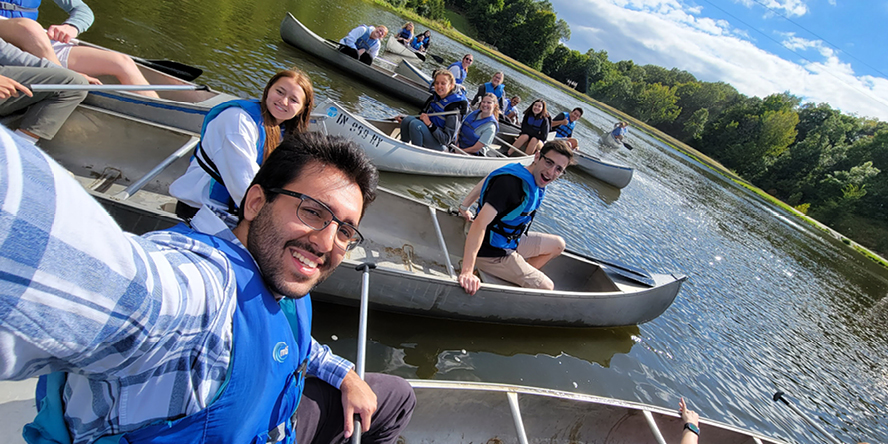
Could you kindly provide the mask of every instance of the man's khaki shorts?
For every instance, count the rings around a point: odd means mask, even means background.
[[[503,280],[513,283],[526,288],[552,288],[552,281],[542,272],[526,262],[525,257],[534,257],[541,254],[542,234],[531,232],[522,236],[517,249],[506,256],[500,257],[477,257],[476,262],[476,267],[484,272]]]

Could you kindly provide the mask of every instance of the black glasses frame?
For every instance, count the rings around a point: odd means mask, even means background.
[[[346,251],[351,251],[365,239],[357,228],[353,225],[343,221],[335,216],[334,212],[324,203],[305,194],[292,191],[280,188],[272,188],[267,191],[276,194],[280,194],[300,199],[296,214],[301,222],[310,228],[316,231],[321,231],[327,228],[331,222],[336,222],[341,227],[348,227],[354,230],[355,234],[348,242],[345,246],[339,245],[338,241],[333,243]],[[299,209],[307,199],[329,212],[332,219],[326,222],[324,226],[320,228],[313,227],[303,220],[299,213]]]

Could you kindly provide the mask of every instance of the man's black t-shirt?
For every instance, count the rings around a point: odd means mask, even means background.
[[[523,180],[513,175],[500,175],[490,179],[484,200],[480,203],[483,209],[484,204],[489,204],[497,211],[497,215],[491,223],[498,222],[505,215],[517,208],[522,204],[525,198],[525,194],[523,186]],[[490,236],[488,227],[477,256],[480,257],[499,257],[506,256],[506,250],[494,247],[489,244],[489,240]]]

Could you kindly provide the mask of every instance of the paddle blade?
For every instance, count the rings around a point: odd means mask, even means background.
[[[192,81],[194,80],[203,74],[203,70],[199,68],[183,64],[183,63],[167,60],[155,60],[135,59],[137,62],[154,69],[186,81]]]
[[[438,63],[444,63],[444,59],[440,56],[432,54],[430,56]]]
[[[625,142],[623,142],[623,144],[628,150],[632,150],[635,148],[633,147],[629,144]]]
[[[426,57],[424,54],[417,52],[413,53],[422,61],[426,61]]]

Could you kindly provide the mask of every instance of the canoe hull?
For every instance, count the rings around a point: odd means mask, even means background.
[[[630,183],[634,172],[634,168],[605,161],[595,156],[581,152],[576,152],[576,167],[597,179],[608,184],[620,189],[624,188]]]
[[[510,163],[520,162],[527,165],[532,161],[532,157],[513,159],[502,157],[486,157],[440,152],[412,145],[393,138],[369,122],[345,109],[340,105],[331,101],[325,101],[316,108],[312,115],[310,124],[312,129],[328,135],[338,135],[354,140],[363,148],[377,168],[383,171],[440,176],[463,177],[482,177],[496,169]]]
[[[416,63],[420,63],[424,61],[418,57],[414,51],[397,41],[394,34],[390,33],[387,41],[385,50],[406,60]]]
[[[395,69],[395,72],[417,83],[417,84],[431,86],[432,82],[431,76],[427,75],[417,67],[406,60],[402,60]]]
[[[371,65],[367,65],[349,56],[338,51],[338,44],[325,40],[306,27],[288,12],[281,24],[280,31],[283,41],[290,45],[309,53],[321,59],[358,79],[364,79],[370,84],[384,90],[393,95],[418,106],[422,106],[430,95],[428,89],[396,73]]]

